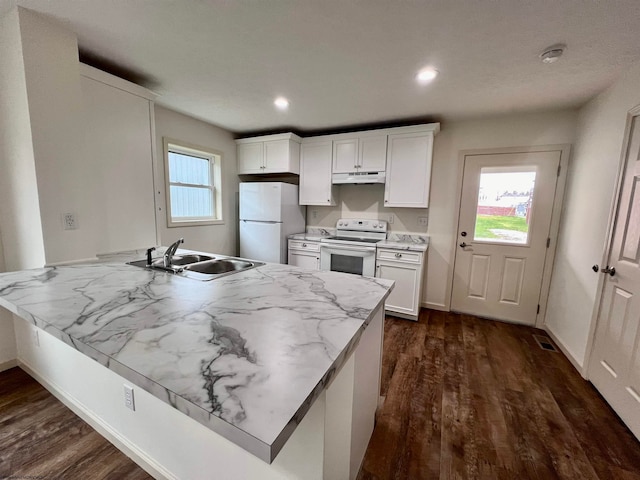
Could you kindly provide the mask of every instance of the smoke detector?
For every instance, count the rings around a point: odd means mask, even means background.
[[[566,48],[566,45],[562,45],[558,44],[547,48],[544,52],[539,55],[543,63],[548,64],[553,63],[559,60],[559,59],[563,54]]]

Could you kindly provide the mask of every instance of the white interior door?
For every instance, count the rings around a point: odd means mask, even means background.
[[[508,321],[533,325],[537,315],[560,160],[562,151],[541,151],[536,152],[469,155],[465,157],[451,307],[455,311]]]
[[[615,222],[608,268],[600,270],[606,277],[600,308],[592,355],[590,359],[588,374],[590,379],[636,436],[640,438],[640,232],[640,122],[639,117],[634,117],[631,130],[623,180]]]

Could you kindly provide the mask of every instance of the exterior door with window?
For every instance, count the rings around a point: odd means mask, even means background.
[[[561,151],[541,151],[537,152],[466,155],[464,165],[451,309],[455,311],[501,320],[534,325],[537,315],[559,168]]]
[[[622,187],[620,193],[608,266],[600,270],[606,277],[588,372],[589,378],[635,435],[640,439],[640,167],[640,117],[636,116],[632,120]]]

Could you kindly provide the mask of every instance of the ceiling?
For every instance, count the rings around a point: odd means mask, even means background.
[[[627,65],[640,60],[640,8],[637,0],[598,1],[594,0],[241,0],[212,1],[128,0],[18,0],[17,4],[60,20],[77,35],[82,56],[127,72],[160,95],[157,103],[239,133],[293,129],[299,133],[425,119],[454,120],[506,113],[578,107],[612,83]],[[537,56],[555,42],[569,45],[563,58],[553,65],[543,64]],[[415,73],[427,64],[439,69],[440,75],[430,84],[422,87],[415,82]],[[292,102],[287,112],[276,111],[272,100],[280,94]]]

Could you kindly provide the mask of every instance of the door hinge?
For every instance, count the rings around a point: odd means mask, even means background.
[[[541,313],[540,312],[540,306],[538,303],[537,308],[537,314]]]
[[[546,246],[547,249],[548,247],[549,249],[550,245],[551,240],[549,236],[547,239]]]
[[[559,178],[561,170],[561,166],[559,163],[557,170],[557,175]]]

